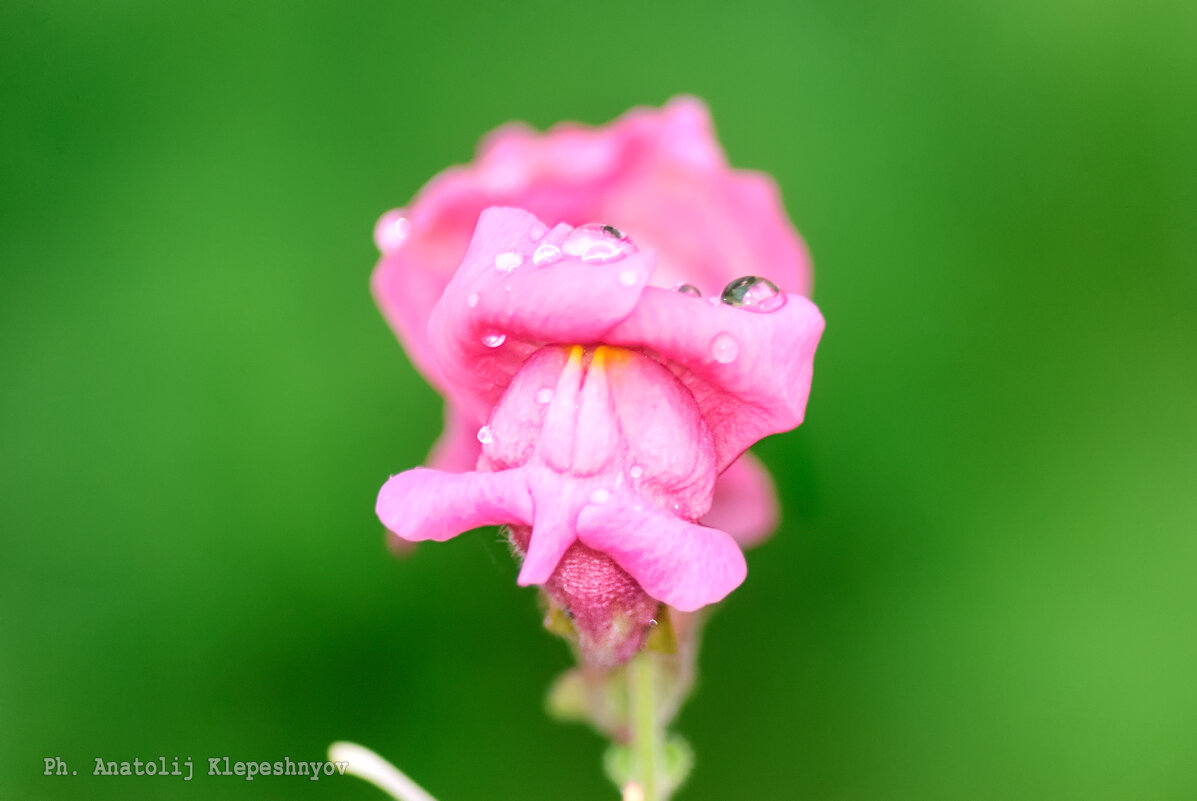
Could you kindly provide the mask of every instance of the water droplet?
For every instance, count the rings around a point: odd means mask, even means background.
[[[546,234],[548,230],[547,226],[540,222],[536,222],[531,227],[529,231],[529,237],[534,241],[541,239]]]
[[[757,276],[745,276],[728,283],[721,296],[722,303],[755,312],[773,312],[786,304],[786,295],[780,291],[777,285],[765,278]]]
[[[675,289],[678,293],[693,297],[701,297],[701,291],[694,285],[684,283],[677,286]]]
[[[534,264],[540,267],[547,266],[556,262],[562,257],[562,252],[560,248],[550,243],[544,243],[537,248],[534,253],[532,259]]]
[[[397,209],[386,212],[379,220],[375,227],[374,236],[376,245],[381,253],[386,254],[391,253],[399,249],[411,232],[411,225],[403,210]]]
[[[636,247],[622,232],[612,226],[592,223],[580,226],[572,231],[562,243],[561,250],[567,255],[578,258],[585,262],[602,263],[617,260],[637,251]]]
[[[467,306],[471,308],[475,308],[479,302],[480,298],[479,293],[472,293],[468,295],[466,300]]]
[[[590,496],[590,501],[595,504],[604,504],[610,499],[610,492],[604,488],[600,488],[593,491]]]
[[[715,361],[722,364],[728,364],[734,361],[738,355],[739,346],[735,338],[730,334],[725,332],[719,334],[712,340],[711,347],[711,354]]]
[[[495,266],[500,270],[506,272],[510,272],[521,265],[523,262],[523,256],[518,252],[509,250],[501,252],[495,256]]]
[[[506,341],[506,336],[501,333],[492,333],[484,336],[483,335],[482,342],[487,348],[496,348],[502,345]]]
[[[590,247],[581,258],[583,262],[590,263],[603,263],[616,260],[625,255],[617,244],[603,242],[599,242]]]
[[[633,465],[629,471],[629,475],[634,479],[638,479],[642,476],[644,472],[644,468],[639,465]]]
[[[554,389],[547,387],[543,387],[537,391],[535,398],[536,402],[543,405],[551,402],[554,396]]]
[[[493,434],[489,426],[482,426],[477,433],[477,438],[480,443],[484,445],[487,445],[492,443],[494,439]]]
[[[650,619],[648,622],[649,627],[654,628],[658,625],[658,621],[655,619]]]
[[[632,287],[638,282],[638,275],[635,270],[628,269],[621,272],[619,276],[619,280],[622,286],[627,287]]]

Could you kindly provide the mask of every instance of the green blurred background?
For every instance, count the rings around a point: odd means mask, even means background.
[[[699,757],[682,799],[814,799],[830,801],[1197,799],[1197,234],[1197,8],[1192,3],[952,2],[612,3],[590,6],[367,2],[3,2],[0,15],[0,799],[381,799],[358,780],[92,778],[92,761],[174,756],[320,760],[329,740],[354,738],[394,760],[445,801],[472,799],[611,799],[597,735],[546,718],[542,693],[569,661],[565,647],[540,629],[533,592],[514,587],[515,567],[491,531],[392,560],[371,507],[381,480],[421,459],[439,426],[439,400],[412,370],[369,298],[373,222],[443,167],[468,160],[479,135],[506,120],[598,122],[685,91],[708,99],[733,164],[773,172],[816,258],[816,298],[828,319],[806,425],[758,447],[784,492],[785,530],[750,556],[750,579],[715,615],[706,638],[701,688],[678,723]],[[43,778],[42,757],[61,755],[80,776]]]

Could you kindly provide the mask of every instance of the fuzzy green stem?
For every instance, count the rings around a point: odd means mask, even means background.
[[[643,801],[666,801],[665,797],[659,794],[658,771],[661,757],[663,732],[658,724],[656,704],[656,674],[655,665],[651,654],[643,653],[633,659],[629,666],[632,715],[632,748],[636,758],[638,778],[643,795]]]

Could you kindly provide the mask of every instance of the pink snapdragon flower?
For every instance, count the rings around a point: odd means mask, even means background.
[[[823,319],[809,299],[780,290],[769,281],[751,276],[733,282],[711,299],[654,285],[659,257],[609,225],[548,226],[526,210],[498,207],[484,210],[463,261],[432,308],[424,354],[460,416],[484,423],[474,435],[482,451],[472,472],[417,468],[391,478],[378,494],[377,513],[388,529],[407,541],[445,540],[482,525],[509,525],[523,560],[518,583],[539,586],[574,619],[583,653],[592,663],[615,664],[636,653],[660,603],[686,613],[720,600],[743,581],[747,569],[739,545],[729,532],[699,523],[711,508],[719,475],[759,438],[793,428],[802,421]]]
[[[448,399],[445,430],[429,457],[431,467],[452,471],[473,470],[483,450],[475,435],[491,408],[460,402],[445,368],[435,355],[428,316],[461,263],[482,210],[492,206],[523,207],[551,226],[563,221],[575,226],[599,220],[634,234],[637,245],[657,253],[652,285],[669,288],[686,283],[705,297],[718,297],[728,283],[741,275],[764,275],[790,295],[810,293],[810,269],[806,248],[786,216],[773,181],[765,174],[731,169],[714,137],[706,106],[692,97],[672,99],[663,109],[637,108],[603,128],[563,123],[542,136],[519,124],[502,127],[484,139],[473,165],[452,168],[431,179],[408,208],[387,212],[376,226],[375,239],[383,255],[371,279],[375,297],[418,370]],[[704,522],[728,532],[742,545],[751,545],[776,527],[778,506],[772,481],[760,462],[747,453],[722,466]]]

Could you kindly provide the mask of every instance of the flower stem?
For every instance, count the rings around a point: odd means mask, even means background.
[[[632,712],[632,748],[637,766],[637,777],[643,801],[666,801],[665,797],[659,794],[658,773],[661,755],[663,734],[658,724],[656,704],[656,671],[652,656],[646,652],[635,657],[629,665],[630,679],[629,684]]]
[[[398,769],[371,750],[357,744],[346,742],[335,742],[329,749],[329,761],[347,763],[345,772],[355,775],[375,785],[399,801],[437,801]]]

